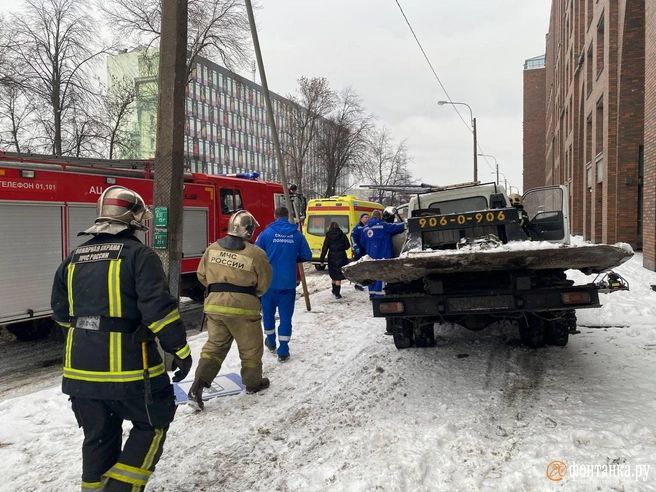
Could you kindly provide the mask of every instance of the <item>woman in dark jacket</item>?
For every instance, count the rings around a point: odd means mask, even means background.
[[[323,245],[320,260],[322,263],[324,261],[327,253],[329,274],[332,281],[332,292],[336,298],[340,299],[341,281],[346,279],[341,270],[348,262],[348,258],[346,253],[350,246],[349,240],[336,222],[332,222],[326,234]]]

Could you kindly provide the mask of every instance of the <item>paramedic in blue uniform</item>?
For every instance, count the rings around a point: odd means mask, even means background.
[[[366,224],[361,233],[360,243],[366,254],[373,259],[385,259],[393,257],[393,249],[392,236],[400,233],[404,231],[405,227],[405,223],[391,223],[383,220],[380,210],[375,210]],[[373,297],[384,294],[383,285],[383,281],[377,281],[368,286],[370,297]]]
[[[264,334],[266,335],[265,345],[272,352],[276,352],[280,361],[286,361],[289,357],[289,343],[292,332],[292,319],[295,303],[297,279],[297,263],[312,261],[312,253],[306,240],[295,224],[289,222],[289,210],[285,207],[280,207],[275,210],[275,221],[268,226],[257,238],[256,245],[266,252],[273,271],[272,280],[269,290],[261,297]],[[280,345],[276,346],[276,336],[275,317],[277,309],[280,319],[277,336]]]

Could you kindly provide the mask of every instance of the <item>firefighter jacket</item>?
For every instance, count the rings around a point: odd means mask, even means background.
[[[140,242],[131,232],[126,231],[117,235],[99,234],[74,250],[59,267],[55,275],[51,301],[54,319],[66,331],[62,392],[79,397],[118,400],[142,396],[144,392],[144,362],[147,367],[152,392],[169,387],[170,381],[154,340],[156,336],[164,350],[183,359],[191,355],[184,327],[181,321],[177,301],[169,292],[161,262],[154,251]]]
[[[238,250],[226,249],[214,241],[206,250],[198,266],[197,275],[200,282],[208,288],[208,294],[205,300],[204,311],[209,314],[217,314],[229,316],[237,316],[260,317],[260,298],[267,290],[271,282],[272,272],[266,253],[262,249],[247,242],[244,243],[244,249]]]

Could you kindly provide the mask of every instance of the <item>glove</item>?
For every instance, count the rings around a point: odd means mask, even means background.
[[[196,403],[200,410],[204,410],[204,404],[202,396],[204,388],[209,387],[209,384],[205,383],[203,380],[196,378],[193,383],[187,396]]]
[[[192,366],[192,358],[190,354],[186,358],[182,359],[177,356],[174,356],[172,367],[173,370],[178,369],[172,378],[173,382],[178,382],[183,380],[188,374]]]

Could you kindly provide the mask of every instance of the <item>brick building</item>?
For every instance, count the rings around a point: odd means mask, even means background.
[[[644,164],[644,190],[643,239],[644,266],[652,270],[656,270],[656,2],[649,0],[646,3],[645,28],[645,103]]]
[[[545,86],[546,80],[545,57],[542,55],[525,61],[523,76],[523,158],[524,165],[523,170],[523,189],[526,190],[543,185],[545,181],[545,123],[546,119],[545,104]]]
[[[549,184],[565,184],[570,189],[570,216],[572,232],[595,242],[612,243],[622,241],[644,250],[645,266],[654,269],[656,265],[654,220],[656,159],[656,96],[654,39],[656,35],[655,2],[642,0],[553,0],[546,49],[545,99],[546,103],[544,183]],[[532,163],[525,160],[525,174]],[[646,56],[652,60],[645,63]]]

